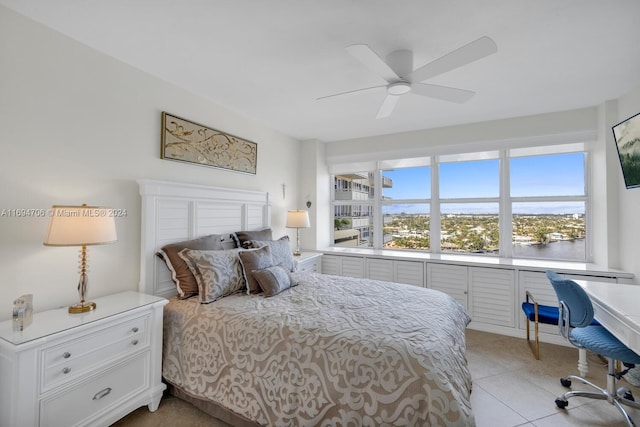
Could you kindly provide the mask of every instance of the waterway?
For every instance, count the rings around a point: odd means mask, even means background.
[[[585,239],[578,239],[569,241],[556,241],[543,245],[513,245],[513,256],[520,258],[529,258],[544,259],[563,260],[580,261],[584,262],[585,258]]]

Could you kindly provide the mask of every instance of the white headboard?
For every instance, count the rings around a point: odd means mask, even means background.
[[[141,259],[139,291],[148,294],[169,297],[176,294],[176,288],[171,279],[169,271],[162,261],[156,255],[158,249],[167,244],[212,234],[219,234],[223,236],[223,246],[234,247],[230,234],[235,231],[259,229],[270,226],[271,220],[269,193],[173,182],[144,179],[138,181],[141,198]]]

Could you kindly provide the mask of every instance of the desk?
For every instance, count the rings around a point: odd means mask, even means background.
[[[576,280],[585,290],[591,299],[594,309],[595,317],[600,323],[623,343],[640,355],[640,286],[623,284]]]
[[[640,355],[640,286],[635,285],[601,282],[594,281],[576,280],[585,290],[591,299],[594,309],[594,316],[600,323],[623,343]],[[588,371],[588,367],[585,350],[580,349],[579,353],[578,370],[584,378]]]

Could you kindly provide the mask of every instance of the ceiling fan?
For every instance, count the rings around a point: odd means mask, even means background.
[[[368,45],[360,44],[348,46],[346,50],[364,65],[384,79],[387,84],[344,92],[317,98],[318,100],[365,91],[382,88],[386,88],[387,94],[377,114],[378,119],[388,117],[392,112],[401,96],[408,93],[459,103],[467,102],[476,92],[467,90],[423,83],[423,81],[480,59],[497,52],[497,45],[490,37],[483,36],[417,69],[413,70],[413,52],[406,50],[398,50],[390,53],[384,62]]]

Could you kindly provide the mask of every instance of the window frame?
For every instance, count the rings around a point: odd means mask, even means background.
[[[383,206],[408,203],[427,204],[429,208],[430,236],[430,250],[418,250],[432,254],[455,254],[441,251],[441,209],[443,204],[454,203],[498,203],[498,216],[499,248],[497,254],[482,254],[483,257],[513,258],[513,219],[512,208],[514,203],[529,202],[583,202],[585,206],[585,260],[564,260],[568,262],[590,263],[592,258],[592,237],[590,231],[591,212],[590,187],[591,181],[590,154],[587,143],[573,141],[565,144],[557,143],[545,145],[519,146],[512,148],[500,148],[489,150],[467,151],[458,153],[436,154],[414,158],[382,160],[366,162],[342,163],[330,170],[331,188],[331,198],[330,203],[333,217],[335,204],[363,204],[362,201],[335,200],[334,177],[350,170],[350,166],[359,166],[368,165],[374,178],[374,197],[365,204],[373,204],[373,230],[374,236],[372,249],[383,249],[384,216],[382,212]],[[582,153],[584,157],[584,195],[558,196],[524,196],[512,197],[510,193],[510,158],[560,154],[564,153]],[[440,198],[440,180],[439,167],[441,163],[456,161],[475,161],[497,159],[499,172],[498,197]],[[397,168],[429,166],[431,170],[431,191],[430,198],[422,199],[382,199],[382,174],[384,170]],[[334,242],[334,228],[331,226],[331,242]],[[413,250],[384,248],[398,252]],[[546,258],[534,258],[542,260]]]

